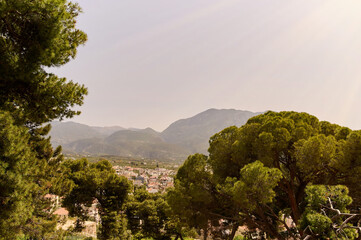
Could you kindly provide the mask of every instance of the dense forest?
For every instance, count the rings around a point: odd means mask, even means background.
[[[77,4],[64,0],[0,0],[0,239],[68,239],[82,229],[84,223],[89,217],[85,209],[95,202],[100,216],[97,238],[102,239],[182,239],[188,237],[201,237],[205,239],[234,239],[239,227],[245,227],[250,235],[245,234],[244,238],[252,237],[252,232],[268,239],[361,239],[361,177],[361,132],[326,122],[306,113],[290,112],[268,112],[251,118],[242,127],[228,127],[210,138],[208,155],[196,154],[189,156],[178,170],[174,179],[175,185],[164,194],[151,194],[141,187],[136,187],[124,177],[117,175],[111,164],[106,160],[91,163],[86,159],[65,159],[60,146],[54,150],[48,136],[51,120],[70,118],[80,113],[73,108],[82,104],[88,90],[83,86],[48,72],[49,68],[62,66],[76,56],[77,48],[88,40],[86,34],[76,28],[76,19],[81,10]],[[52,211],[52,202],[44,196],[49,194],[60,196],[63,205],[76,220],[76,226],[66,231],[56,227],[60,220]]]

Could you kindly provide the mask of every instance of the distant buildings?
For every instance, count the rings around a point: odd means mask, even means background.
[[[150,193],[162,193],[168,188],[173,186],[173,178],[176,171],[163,168],[148,169],[144,168],[135,168],[128,166],[113,166],[117,174],[125,177],[129,180],[132,181],[135,186],[146,186],[147,191]]]
[[[47,194],[43,197],[51,202],[51,207],[49,210],[53,214],[58,216],[58,221],[57,228],[60,229],[67,230],[75,225],[75,220],[69,218],[69,211],[65,208],[61,206],[61,198],[57,195],[51,194]],[[87,237],[96,237],[96,225],[100,223],[100,218],[97,206],[98,202],[95,199],[90,207],[85,207],[84,205],[84,210],[86,210],[91,221],[84,221],[84,228],[80,234]]]

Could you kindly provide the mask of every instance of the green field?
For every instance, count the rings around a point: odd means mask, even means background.
[[[142,159],[138,158],[124,157],[109,155],[92,156],[78,155],[74,155],[68,154],[64,157],[73,159],[86,158],[92,163],[97,162],[104,159],[108,160],[113,166],[128,166],[140,168],[144,168],[153,169],[158,167],[160,168],[164,168],[174,170],[179,169],[177,168],[181,165],[179,164],[173,163],[155,159]]]

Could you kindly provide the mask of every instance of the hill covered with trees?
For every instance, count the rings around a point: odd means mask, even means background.
[[[53,145],[61,144],[65,153],[99,155],[109,155],[157,159],[171,161],[182,161],[190,154],[198,152],[202,153],[206,153],[208,148],[208,140],[212,135],[229,126],[242,126],[249,118],[258,114],[253,112],[230,109],[210,109],[189,118],[178,120],[172,124],[162,132],[157,132],[151,128],[143,129],[124,129],[120,127],[94,127],[82,124],[71,122],[54,122],[50,133]]]

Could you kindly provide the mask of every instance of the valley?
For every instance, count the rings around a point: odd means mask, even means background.
[[[138,162],[143,160],[151,165],[155,162],[165,162],[178,163],[184,161],[189,154],[200,153],[207,154],[208,144],[209,138],[216,133],[229,126],[241,126],[246,123],[248,119],[259,114],[254,112],[230,109],[209,109],[194,116],[187,118],[178,120],[169,125],[163,132],[157,132],[151,128],[141,129],[131,128],[127,129],[119,126],[109,127],[94,127],[74,122],[53,122],[50,134],[53,146],[62,145],[64,153],[68,156],[82,156],[99,158],[103,157],[115,163],[122,163],[124,159],[131,159],[132,164],[140,164]]]

